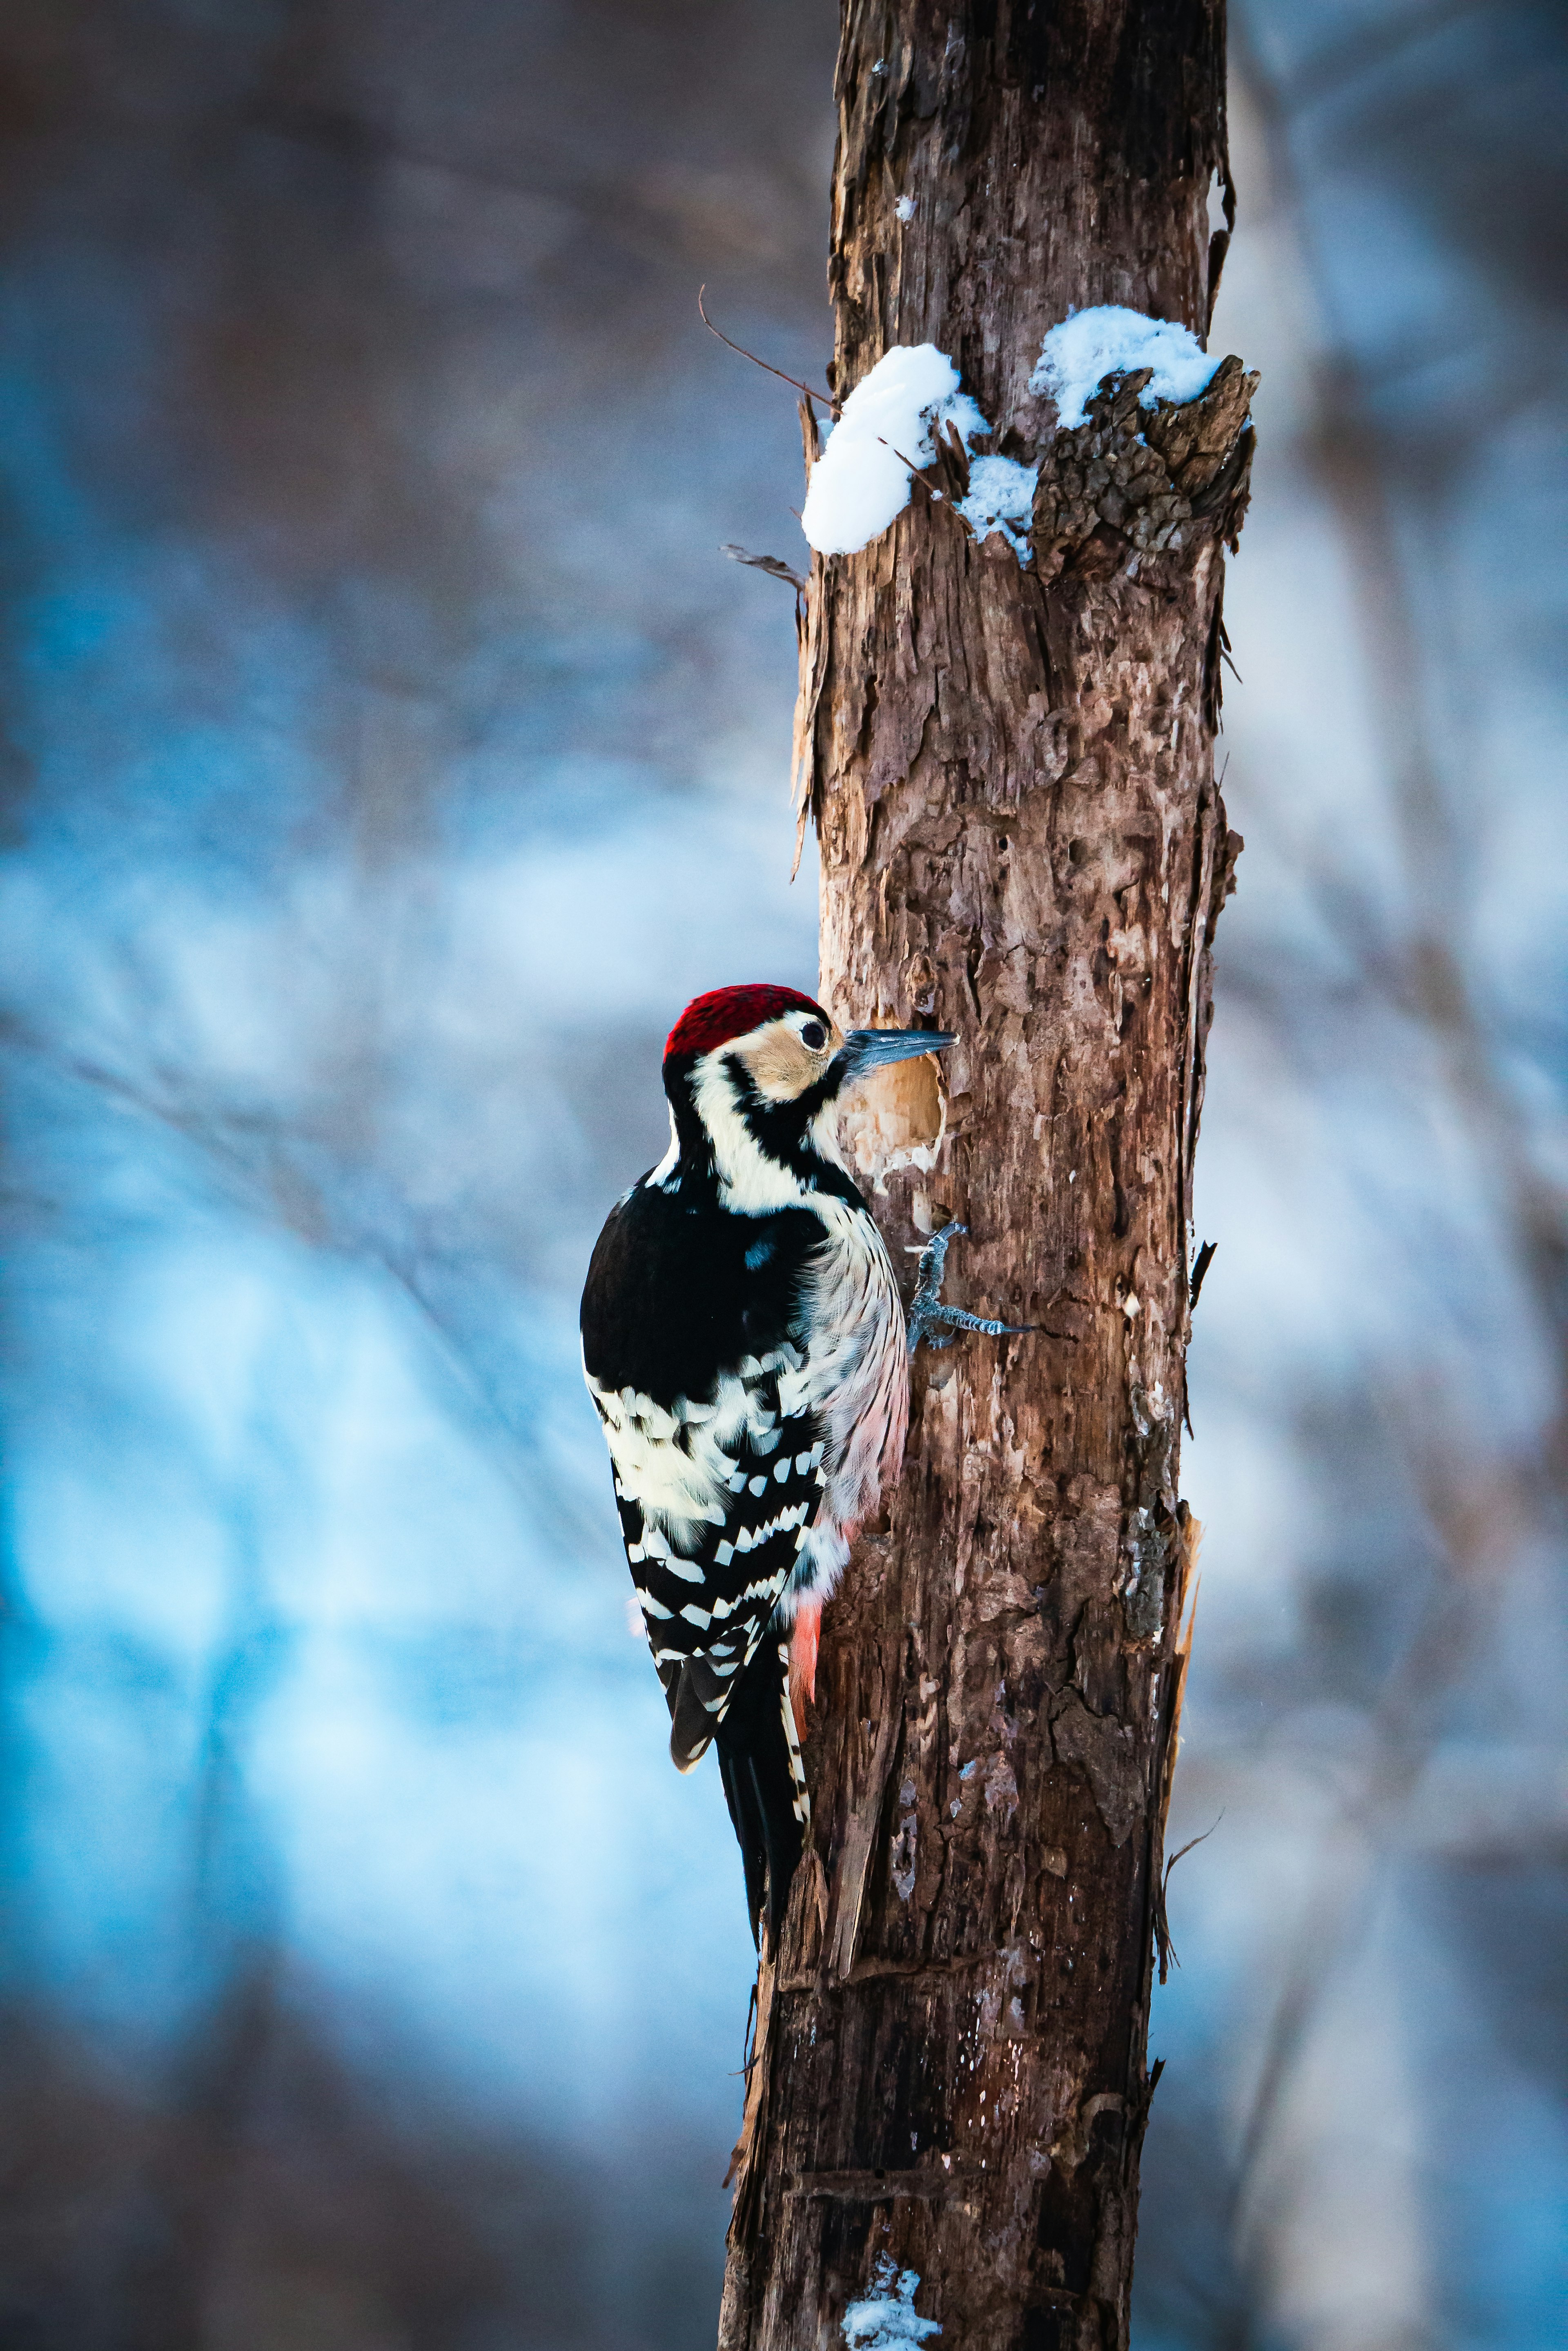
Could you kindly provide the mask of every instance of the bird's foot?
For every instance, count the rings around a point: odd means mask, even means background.
[[[947,1347],[956,1331],[970,1331],[991,1336],[1021,1335],[1037,1326],[1010,1326],[998,1320],[982,1318],[944,1302],[940,1297],[946,1253],[953,1238],[967,1230],[961,1222],[953,1221],[933,1235],[918,1253],[917,1284],[907,1316],[908,1350],[912,1358],[922,1341],[934,1348]],[[948,1326],[942,1335],[937,1335],[937,1326]]]

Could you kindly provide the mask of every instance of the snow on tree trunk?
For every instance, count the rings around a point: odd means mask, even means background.
[[[927,2339],[971,2351],[1108,2351],[1126,2345],[1162,1839],[1183,1667],[1178,1629],[1194,1534],[1176,1489],[1188,1321],[1187,1247],[1214,930],[1238,852],[1215,781],[1223,555],[1245,507],[1252,379],[1233,360],[1182,376],[1188,338],[1142,350],[1138,314],[1204,335],[1225,237],[1209,238],[1208,190],[1225,162],[1223,0],[1046,0],[956,6],[847,0],[842,17],[831,270],[841,397],[892,350],[930,345],[957,370],[905,369],[947,400],[925,415],[934,456],[899,443],[892,520],[853,553],[814,554],[802,636],[800,787],[822,843],[822,992],[842,1019],[952,1029],[938,1101],[934,1062],[909,1064],[848,1135],[895,1251],[955,1217],[969,1228],[949,1259],[947,1299],[1040,1331],[919,1356],[905,1470],[883,1522],[866,1529],[825,1625],[809,1756],[817,1811],[779,1952],[763,1962],[720,2338],[722,2351],[791,2351]],[[957,512],[986,455],[1039,473],[1011,535]],[[1077,423],[1066,377],[1103,329],[1115,375]]]

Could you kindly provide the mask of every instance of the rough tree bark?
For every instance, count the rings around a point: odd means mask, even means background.
[[[947,1027],[946,1139],[934,1157],[934,1063],[851,1137],[895,1247],[961,1217],[947,1295],[1040,1331],[920,1357],[905,1472],[883,1524],[867,1530],[826,1623],[810,1755],[816,1822],[778,1954],[764,1957],[720,2338],[723,2351],[827,2351],[885,2254],[919,2275],[914,2307],[963,2351],[1125,2346],[1164,1822],[1184,1660],[1178,1629],[1193,1533],[1176,1489],[1189,1316],[1187,1248],[1214,931],[1238,850],[1215,783],[1223,556],[1245,506],[1252,379],[1228,360],[1197,402],[1142,410],[1139,376],[1099,395],[1082,431],[1065,434],[1027,384],[1045,332],[1073,308],[1113,301],[1206,331],[1225,239],[1207,226],[1213,175],[1226,189],[1223,0],[845,0],[830,281],[837,313],[836,384],[846,392],[893,344],[938,343],[998,432],[993,448],[1041,465],[1029,568],[997,538],[977,547],[952,509],[965,459],[950,448],[894,526],[857,555],[814,560],[803,626],[798,751],[822,852],[822,991],[842,1018]]]

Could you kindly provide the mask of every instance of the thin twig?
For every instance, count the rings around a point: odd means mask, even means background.
[[[697,306],[704,324],[717,340],[766,371],[792,385],[810,401],[821,401],[827,405],[833,419],[837,422],[840,413],[839,403],[829,393],[815,390],[761,359],[726,335],[713,324],[706,313],[703,299],[706,290],[706,282],[698,288]]]
[[[918,480],[933,503],[948,503],[942,492],[934,490],[925,477],[923,470],[899,448],[882,435],[877,435],[879,441],[892,451],[910,470],[913,478]]]
[[[1159,1956],[1159,1980],[1162,1984],[1166,1981],[1168,1966],[1181,1966],[1169,1930],[1166,1900],[1170,1876],[1177,1862],[1215,1833],[1224,1817],[1223,1809],[1209,1830],[1190,1840],[1167,1859],[1157,1889],[1155,1903],[1155,1934]]]
[[[777,557],[753,554],[736,543],[726,542],[720,544],[719,552],[735,562],[758,569],[791,584],[798,595],[805,592],[808,585],[807,580]]]
[[[1189,1840],[1167,1859],[1163,1875],[1162,1884],[1167,1887],[1169,1877],[1176,1864],[1188,1853],[1213,1834],[1225,1816],[1223,1808],[1209,1830]]]

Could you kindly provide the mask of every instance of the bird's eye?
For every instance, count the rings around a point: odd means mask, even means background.
[[[821,1023],[812,1020],[805,1023],[800,1032],[802,1040],[810,1050],[821,1050],[826,1040],[826,1031]]]

